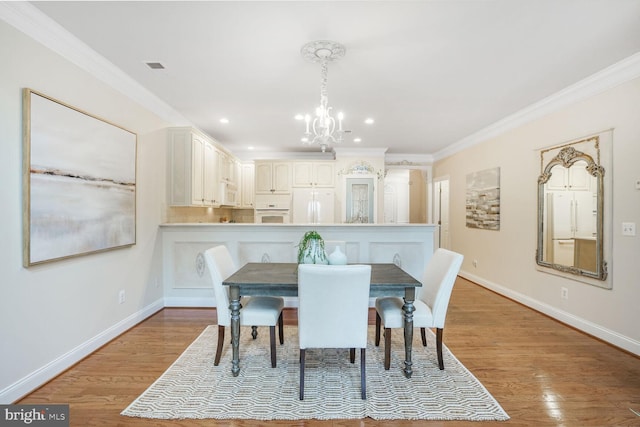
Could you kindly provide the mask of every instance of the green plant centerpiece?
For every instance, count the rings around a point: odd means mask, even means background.
[[[324,241],[317,231],[308,231],[303,236],[298,246],[298,264],[328,264],[328,258],[326,252],[325,253]]]

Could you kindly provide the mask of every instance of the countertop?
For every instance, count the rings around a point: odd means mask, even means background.
[[[372,224],[368,223],[364,224],[360,223],[346,223],[324,224],[271,224],[249,223],[230,223],[208,222],[196,223],[163,223],[159,225],[162,227],[258,227],[262,228],[271,227],[288,227],[293,228],[297,227],[314,228],[339,227],[436,227],[436,224],[423,224],[413,223],[407,224],[385,223]]]

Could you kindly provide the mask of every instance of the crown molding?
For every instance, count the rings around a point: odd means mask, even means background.
[[[385,164],[390,165],[396,165],[419,166],[432,165],[434,160],[433,155],[429,154],[412,154],[408,153],[404,154],[397,154],[394,153],[390,154],[385,154]]]
[[[364,148],[342,147],[335,147],[334,145],[333,150],[337,158],[342,157],[379,157],[384,158],[386,152],[389,148]]]
[[[30,3],[19,1],[0,1],[0,18],[20,31],[63,57],[170,123],[171,126],[194,126],[187,119],[159,98],[55,22]],[[502,134],[526,123],[631,80],[640,77],[640,51],[554,94],[492,124],[483,129],[460,140],[431,155],[431,162],[437,161]],[[336,154],[345,155],[362,155],[364,152],[336,150]],[[375,156],[385,156],[383,151],[366,153]]]
[[[241,161],[272,160],[335,160],[334,153],[332,152],[302,152],[280,151],[270,151],[264,152],[260,151],[236,150],[230,149],[231,153]]]
[[[27,2],[18,1],[14,2],[0,2],[0,18],[20,31],[90,74],[151,111],[174,126],[192,126],[192,124],[179,113],[155,95],[146,89],[120,69],[100,55],[34,6]]]
[[[569,105],[593,96],[634,79],[640,77],[640,51],[554,94],[494,123],[487,127],[458,141],[437,152],[433,156],[435,161],[440,160],[518,127]]]

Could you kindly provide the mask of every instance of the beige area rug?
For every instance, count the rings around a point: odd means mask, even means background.
[[[393,330],[391,369],[386,372],[383,367],[384,344],[374,347],[374,327],[369,328],[369,346],[366,353],[367,400],[360,399],[360,384],[359,351],[354,364],[349,363],[348,349],[307,350],[305,377],[305,400],[299,401],[299,353],[296,326],[285,326],[285,344],[277,347],[277,368],[270,368],[268,328],[259,328],[258,340],[252,340],[249,327],[241,327],[240,362],[240,374],[236,378],[231,375],[231,344],[226,342],[219,367],[213,366],[217,337],[217,326],[208,326],[204,331],[158,380],[121,413],[125,416],[164,419],[245,419],[268,420],[325,419],[361,419],[367,417],[378,420],[404,419],[411,420],[508,420],[509,416],[476,378],[444,347],[445,371],[438,370],[434,334],[428,334],[428,348],[422,347],[418,329],[414,335],[413,353],[414,371],[411,379],[405,378],[402,372],[404,356],[403,335],[401,330]]]

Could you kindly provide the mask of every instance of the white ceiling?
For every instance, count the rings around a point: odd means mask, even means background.
[[[304,124],[293,119],[296,113],[312,112],[319,101],[320,65],[306,62],[300,55],[302,45],[311,40],[334,40],[345,45],[347,54],[341,61],[329,65],[328,92],[330,105],[345,112],[345,125],[353,132],[343,147],[387,148],[389,154],[410,153],[435,154],[479,131],[623,59],[640,51],[640,0],[451,0],[447,1],[306,1],[92,2],[35,2],[31,3],[195,125],[241,157],[247,158],[246,147],[254,146],[253,157],[267,156],[268,152],[319,151],[317,147],[304,149],[300,142]],[[165,70],[150,70],[145,62],[161,62]],[[364,125],[365,117],[374,117],[375,125]],[[227,117],[231,122],[223,126],[218,119]],[[361,144],[352,143],[352,137],[362,137]]]

